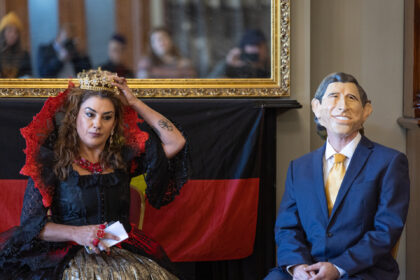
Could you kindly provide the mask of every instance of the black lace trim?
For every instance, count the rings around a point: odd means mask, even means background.
[[[190,164],[188,139],[182,129],[177,125],[178,128],[187,140],[184,147],[176,156],[171,159],[168,159],[165,154],[160,140],[156,134],[149,128],[149,139],[146,143],[146,152],[145,156],[146,174],[145,180],[147,185],[146,192],[146,196],[150,204],[157,209],[168,204],[174,200],[175,196],[179,194],[182,187],[188,180],[190,173]]]
[[[28,265],[31,267],[36,268],[40,267],[38,258],[29,258],[24,254],[35,249],[40,249],[40,252],[45,252],[48,250],[44,247],[39,245],[40,241],[37,237],[45,225],[46,221],[47,221],[46,217],[35,217],[29,221],[23,226],[11,229],[13,232],[10,238],[6,242],[3,247],[0,253],[0,269],[7,264],[18,263],[23,266],[24,265]]]
[[[0,269],[7,265],[13,265],[19,267],[23,267],[27,266],[32,270],[36,270],[40,268],[52,266],[51,259],[48,255],[49,252],[65,247],[68,243],[47,242],[39,239],[38,236],[48,221],[47,210],[42,203],[42,198],[39,190],[35,188],[33,180],[29,179],[27,187],[25,192],[21,218],[21,225],[1,234],[0,240],[6,240],[1,244],[0,259]]]

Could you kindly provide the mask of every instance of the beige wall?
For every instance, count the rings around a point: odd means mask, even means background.
[[[405,152],[405,133],[397,124],[396,119],[402,115],[403,85],[403,1],[387,0],[291,0],[291,97],[302,104],[304,108],[279,114],[277,132],[277,206],[283,193],[285,177],[289,161],[319,147],[323,143],[316,134],[310,104],[312,96],[323,77],[332,72],[341,71],[353,74],[359,81],[372,101],[374,112],[365,124],[366,135],[371,139],[385,145]],[[398,257],[401,273],[400,279],[405,279],[405,238],[402,238]]]
[[[403,23],[404,19],[403,10],[404,1],[386,0],[317,0],[312,2],[311,9],[311,92],[315,91],[321,79],[330,72],[341,71],[353,74],[359,81],[372,101],[374,112],[368,120],[365,126],[368,137],[383,144],[405,152],[405,139],[403,130],[398,126],[396,119],[402,115],[403,65]],[[312,149],[318,147],[320,143],[316,141],[311,141]]]

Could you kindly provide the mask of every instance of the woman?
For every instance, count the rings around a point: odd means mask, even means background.
[[[14,12],[11,12],[2,18],[0,25],[0,78],[10,78],[29,77],[31,74],[31,66],[29,53],[21,48],[21,35],[23,27],[21,22]]]
[[[30,125],[20,130],[27,143],[26,154],[26,163],[20,173],[30,177],[24,199],[20,226],[0,235],[0,277],[19,279],[108,279],[117,275],[123,279],[177,279],[169,270],[170,263],[162,248],[140,231],[129,225],[129,178],[146,172],[146,195],[151,205],[158,208],[172,201],[187,178],[187,155],[184,137],[174,125],[160,114],[150,108],[132,94],[124,78],[117,77],[106,71],[91,70],[80,75],[80,89],[70,84],[68,89],[54,98],[49,98]],[[105,232],[106,223],[119,220],[129,234],[128,239],[111,248],[107,247],[103,239],[120,240],[117,236]],[[100,251],[99,247],[104,247],[106,253]],[[138,119],[137,113],[146,121]]]
[[[167,29],[160,27],[155,29],[151,32],[150,39],[150,55],[141,59],[138,64],[137,78],[196,78],[196,72],[194,69],[190,60],[181,56],[178,50],[175,46]]]

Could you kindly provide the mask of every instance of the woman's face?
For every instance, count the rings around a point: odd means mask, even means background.
[[[151,38],[151,45],[154,53],[158,56],[162,56],[170,52],[170,51],[172,47],[172,43],[171,39],[167,33],[163,31],[157,31],[152,34],[150,40]]]
[[[16,26],[12,25],[9,25],[5,27],[4,34],[6,43],[8,46],[12,46],[18,41],[19,37],[19,32]]]
[[[115,125],[115,109],[113,104],[110,99],[96,96],[92,96],[82,103],[79,110],[76,121],[77,125],[77,132],[82,145],[84,145],[91,149],[95,149],[99,148],[103,149]]]

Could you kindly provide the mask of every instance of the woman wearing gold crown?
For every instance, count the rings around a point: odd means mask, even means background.
[[[26,162],[20,173],[29,176],[28,185],[25,193],[20,225],[0,235],[0,279],[177,279],[170,267],[170,262],[163,250],[159,245],[129,223],[130,178],[146,172],[146,195],[151,205],[158,208],[171,202],[187,180],[188,166],[186,142],[181,132],[170,121],[135,97],[127,85],[125,79],[99,69],[79,74],[80,88],[70,83],[68,89],[53,98],[49,98],[30,124],[20,131],[26,141]],[[112,221],[119,221],[128,233],[129,238],[110,248],[106,245],[105,240],[120,240],[117,236],[107,232],[106,228]]]

